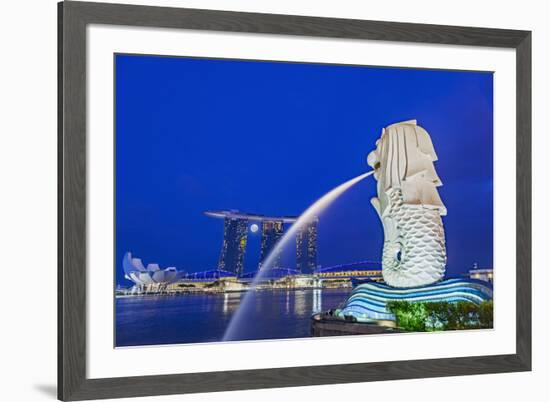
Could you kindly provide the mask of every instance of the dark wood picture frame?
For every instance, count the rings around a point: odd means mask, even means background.
[[[58,4],[58,128],[58,399],[75,400],[126,397],[328,384],[525,371],[531,370],[531,31],[525,31],[312,17],[126,5],[77,2],[63,2]],[[88,24],[102,24],[306,36],[510,48],[516,50],[516,122],[517,172],[516,176],[517,230],[516,282],[517,286],[516,331],[516,354],[332,365],[114,378],[88,379],[86,375],[86,92],[86,29]]]

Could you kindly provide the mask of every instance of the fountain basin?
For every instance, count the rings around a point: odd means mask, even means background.
[[[313,315],[311,319],[311,335],[314,337],[353,335],[360,335],[379,334],[398,333],[403,331],[395,327],[395,321],[391,320],[371,320],[367,322],[359,322],[351,318],[343,319],[325,312]]]
[[[429,285],[417,287],[401,288],[392,287],[384,283],[368,282],[358,285],[354,290],[342,308],[334,311],[334,317],[343,320],[351,320],[356,322],[369,323],[376,321],[395,321],[395,315],[387,309],[387,303],[391,301],[424,302],[448,302],[453,303],[461,301],[471,302],[478,305],[484,301],[491,300],[493,296],[492,286],[488,283],[483,281],[472,279],[455,278],[445,280]]]

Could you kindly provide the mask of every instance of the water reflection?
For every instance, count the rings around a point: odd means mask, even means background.
[[[228,293],[224,293],[223,296],[223,313],[226,315],[231,314],[235,311],[236,311],[240,303],[241,293],[237,292],[230,292]]]
[[[301,290],[299,290],[294,292],[295,296],[294,307],[294,314],[297,315],[304,315],[306,311],[306,304],[305,291]]]
[[[287,315],[290,313],[290,291],[288,291],[287,290],[286,295],[285,311]]]
[[[221,341],[226,328],[242,302],[244,293],[227,293],[223,294],[192,294],[176,296],[152,296],[116,298],[116,346],[124,346],[210,342]],[[321,307],[327,309],[338,305],[349,297],[350,289],[311,289],[298,291],[280,290],[265,290],[252,292],[251,303],[257,306],[242,323],[244,328],[242,337],[234,340],[240,340],[297,338],[310,336],[310,316]]]
[[[322,294],[321,289],[314,289],[312,293],[313,295],[313,301],[312,312],[314,313],[318,313],[322,311]]]

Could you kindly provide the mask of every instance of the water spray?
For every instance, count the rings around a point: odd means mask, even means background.
[[[277,243],[262,264],[262,268],[260,269],[250,285],[250,288],[245,295],[242,302],[236,312],[233,316],[225,332],[222,341],[238,340],[236,332],[239,327],[241,321],[246,314],[244,314],[250,303],[252,291],[253,293],[256,287],[262,280],[264,275],[275,261],[276,257],[294,237],[299,228],[311,221],[329,206],[346,191],[356,184],[374,173],[374,171],[369,171],[345,182],[341,184],[325,194],[305,210],[296,221]]]

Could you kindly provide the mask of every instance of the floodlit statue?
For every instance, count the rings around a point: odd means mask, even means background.
[[[395,287],[415,287],[434,283],[444,278],[446,259],[445,236],[441,216],[446,215],[446,209],[439,196],[437,187],[442,185],[434,167],[437,157],[430,137],[426,130],[416,124],[416,119],[391,125],[382,130],[381,138],[376,142],[376,149],[369,154],[367,162],[375,171],[374,176],[377,181],[377,197],[372,198],[371,202],[381,219],[384,232],[384,241],[382,261],[383,278],[388,285]]]

